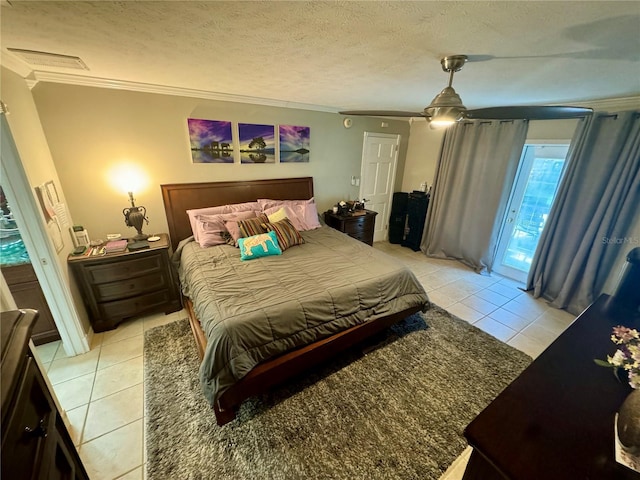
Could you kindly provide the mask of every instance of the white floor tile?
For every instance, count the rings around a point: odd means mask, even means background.
[[[485,316],[481,313],[461,303],[456,303],[446,308],[448,312],[472,324],[473,324]]]
[[[97,349],[84,354],[72,357],[69,357],[53,361],[47,373],[52,385],[95,372],[100,351]]]
[[[513,286],[504,284],[500,282],[492,285],[488,287],[488,289],[508,298],[513,299],[518,296],[522,295],[524,292]]]
[[[88,408],[83,436],[83,443],[91,440],[111,431],[115,430],[123,426],[143,417],[143,390],[142,383],[95,401],[92,401]]]
[[[517,298],[505,304],[501,308],[515,314],[532,322],[540,316],[545,311],[541,307],[523,303],[517,301]]]
[[[512,300],[510,298],[502,295],[487,288],[476,293],[475,296],[479,297],[499,307]]]
[[[98,370],[100,370],[116,364],[143,355],[143,348],[144,338],[142,334],[137,336],[128,338],[115,342],[106,344],[102,346],[98,365]]]
[[[461,303],[480,312],[486,316],[499,308],[498,306],[486,300],[475,294],[461,300],[460,303]]]
[[[142,465],[142,448],[143,420],[138,420],[123,427],[81,445],[79,452],[91,480],[112,480]]]
[[[69,421],[68,429],[73,442],[76,447],[80,445],[82,433],[87,411],[88,409],[88,405],[83,405],[79,407],[71,410],[66,410],[67,417]]]
[[[110,330],[103,333],[102,346],[132,337],[144,334],[143,333],[143,319],[140,318],[120,323],[115,330]]]
[[[57,351],[61,345],[61,341],[56,341],[36,346],[36,351],[38,356],[42,363],[47,363],[52,362],[54,358]]]
[[[180,310],[180,311],[172,313],[168,315],[160,314],[153,316],[143,318],[143,330],[146,331],[153,328],[171,323],[178,320],[183,319],[188,317],[188,313],[184,310]]]
[[[479,328],[505,343],[516,335],[518,332],[489,317],[486,317],[473,324]]]
[[[97,371],[91,401],[99,399],[143,382],[143,357],[141,356]]]
[[[519,331],[527,327],[531,322],[528,320],[507,310],[500,308],[487,315],[491,318],[517,331]]]
[[[547,345],[544,344],[530,337],[528,337],[520,333],[517,334],[506,343],[522,351],[527,354],[533,358],[535,358],[539,355],[546,349]]]
[[[89,403],[95,377],[95,373],[93,372],[73,379],[54,384],[54,390],[56,395],[59,400],[62,407],[66,410],[70,410]]]
[[[538,324],[533,323],[525,328],[520,333],[541,343],[545,345],[545,347],[551,344],[558,336],[552,332]]]
[[[457,300],[451,298],[444,294],[438,290],[435,290],[428,293],[428,296],[431,302],[435,303],[438,306],[444,309],[446,309],[453,304],[457,303]]]
[[[141,466],[122,476],[117,479],[118,480],[143,480],[144,476],[144,470],[142,466]]]

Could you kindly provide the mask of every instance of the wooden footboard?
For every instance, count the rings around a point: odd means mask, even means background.
[[[292,350],[272,359],[267,360],[259,364],[244,377],[222,394],[218,401],[213,407],[218,425],[223,425],[231,421],[235,418],[237,408],[245,399],[264,393],[269,389],[290,379],[330,359],[338,354],[376,334],[412,314],[422,310],[423,306],[410,308],[392,315],[358,325],[308,345]],[[206,346],[206,338],[199,321],[195,315],[190,299],[185,298],[184,303],[189,313],[190,322],[201,360],[202,360]]]

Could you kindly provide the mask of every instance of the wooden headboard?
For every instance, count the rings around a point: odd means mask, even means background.
[[[313,197],[313,177],[294,178],[224,182],[190,183],[161,185],[163,199],[172,246],[174,250],[180,241],[192,235],[190,223],[186,210],[253,201],[262,198],[282,200],[308,199]]]

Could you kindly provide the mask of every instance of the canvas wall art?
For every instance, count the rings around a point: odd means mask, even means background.
[[[275,125],[270,125],[252,124],[238,123],[240,156],[242,164],[271,163],[275,163]]]
[[[231,122],[214,120],[194,119],[189,118],[188,125],[192,158],[193,163],[234,163],[233,154],[232,129]]]
[[[280,156],[280,163],[301,162],[309,162],[310,146],[310,127],[299,126],[279,125]]]

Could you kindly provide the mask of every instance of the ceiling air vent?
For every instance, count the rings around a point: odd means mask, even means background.
[[[85,63],[78,57],[59,54],[12,48],[7,48],[7,50],[15,54],[31,65],[36,66],[56,67],[76,69],[89,70]]]

